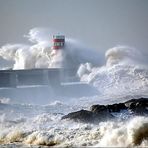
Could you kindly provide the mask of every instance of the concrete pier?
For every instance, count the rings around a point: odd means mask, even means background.
[[[42,85],[49,85],[53,87],[58,86],[60,86],[62,82],[66,82],[74,81],[72,82],[79,81],[77,77],[76,76],[76,70],[74,69],[63,69],[53,68],[51,69],[40,69],[16,70],[1,70],[0,73],[0,87],[15,87],[19,86]]]

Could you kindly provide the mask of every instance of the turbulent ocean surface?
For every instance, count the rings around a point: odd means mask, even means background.
[[[100,121],[98,124],[82,123],[76,122],[69,120],[61,120],[62,116],[74,111],[82,109],[89,109],[92,104],[109,104],[121,102],[134,98],[148,97],[148,68],[141,53],[136,49],[125,46],[118,46],[107,50],[105,57],[106,59],[106,64],[99,66],[91,64],[90,62],[95,63],[98,60],[90,59],[86,53],[79,55],[75,54],[75,48],[67,48],[66,52],[55,56],[48,60],[48,55],[50,55],[47,50],[47,43],[42,41],[46,38],[41,38],[41,40],[35,32],[30,32],[32,39],[36,39],[37,44],[32,46],[20,45],[6,45],[1,48],[0,55],[5,59],[14,61],[12,67],[14,69],[36,68],[41,67],[60,67],[65,65],[65,57],[70,57],[70,61],[68,67],[75,64],[80,65],[77,74],[82,82],[84,82],[98,90],[98,95],[86,96],[84,92],[84,97],[55,98],[57,99],[48,98],[44,98],[44,94],[42,99],[48,100],[47,104],[37,104],[35,103],[29,104],[23,100],[21,102],[14,98],[0,98],[0,144],[7,147],[11,145],[15,146],[19,145],[24,146],[28,146],[33,145],[34,147],[39,145],[46,146],[68,147],[73,146],[92,146],[96,147],[107,146],[122,146],[126,147],[135,146],[148,146],[148,117],[140,116],[134,116],[128,112],[123,112],[116,114],[117,119],[104,122]],[[34,99],[32,94],[29,100]],[[77,59],[77,64],[73,61]],[[36,54],[40,52],[40,56]],[[90,56],[94,56],[93,52]],[[27,63],[32,63],[31,65]]]

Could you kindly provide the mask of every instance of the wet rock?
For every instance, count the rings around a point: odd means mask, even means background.
[[[137,100],[135,99],[130,99],[132,100],[127,100],[129,101],[124,102],[125,105],[128,109],[132,107],[134,102]]]
[[[106,111],[111,112],[120,112],[122,110],[127,109],[127,108],[124,103],[119,103],[120,104],[105,105],[107,106],[103,105],[95,105],[91,106],[91,109],[89,109],[93,112],[101,112],[103,111],[106,112],[104,111],[108,112]]]
[[[126,107],[130,110],[137,115],[148,115],[148,98],[141,98],[139,99],[132,99],[128,101],[125,102]]]
[[[94,113],[107,112],[107,107],[104,105],[92,105],[90,109],[90,111],[92,111]]]
[[[114,117],[111,113],[106,110],[105,110],[98,112],[99,111],[95,112],[94,112],[93,116],[94,114],[94,121],[105,121],[111,119],[115,118]]]
[[[93,116],[93,112],[85,110],[82,110],[74,112],[68,114],[68,115],[63,116],[62,119],[71,119],[75,121],[89,122],[93,122],[94,121]]]
[[[109,112],[120,112],[122,110],[128,109],[127,108],[124,103],[120,103],[118,104],[107,105],[107,108]]]
[[[94,113],[95,119],[96,121],[99,117],[99,120],[110,119],[110,118],[114,118],[114,117],[109,111],[107,107],[108,106],[102,105],[92,105],[90,109],[90,111]]]
[[[94,123],[107,120],[107,119],[111,119],[115,117],[114,116],[110,114],[107,110],[103,110],[99,111],[98,110],[94,110],[94,107],[92,111],[82,110],[75,112],[69,113],[69,114],[62,117],[62,119],[71,119],[75,121],[90,123]]]
[[[106,120],[115,118],[111,113],[115,112],[119,112],[123,110],[130,110],[137,115],[148,115],[148,99],[146,98],[142,98],[138,99],[134,99],[127,101],[123,103],[114,104],[110,105],[102,105],[96,104],[98,105],[93,105],[90,107],[90,111],[86,110],[82,110],[70,113],[69,114],[62,117],[62,119],[71,119],[75,121],[85,122],[89,122],[93,123],[97,122],[97,123],[101,121],[105,121]]]

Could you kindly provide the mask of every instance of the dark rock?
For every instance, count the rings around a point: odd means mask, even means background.
[[[115,112],[120,112],[122,110],[130,110],[137,115],[147,115],[148,113],[148,99],[146,98],[141,98],[139,99],[134,99],[127,101],[123,103],[108,105],[92,105],[90,109],[90,111],[86,110],[82,110],[70,113],[69,114],[62,117],[62,119],[71,119],[75,121],[85,122],[89,122],[94,123],[107,120],[109,119],[113,119],[115,117],[110,113]]]
[[[108,119],[114,118],[115,117],[108,112],[106,111],[108,110],[104,111],[105,110],[98,112],[100,111],[92,110],[94,111],[81,110],[80,111],[69,113],[69,114],[62,117],[62,119],[71,119],[75,121],[86,122],[91,123],[95,123],[100,121],[104,121]]]
[[[117,104],[107,105],[107,110],[108,108],[109,112],[120,112],[122,110],[128,109],[127,108],[124,103],[121,103]]]
[[[122,110],[127,109],[127,108],[124,103],[118,103],[120,104],[115,104],[104,106],[106,105],[95,105],[91,106],[91,109],[89,109],[93,112],[97,113],[98,112],[103,112],[101,111],[105,112],[109,111],[107,112],[120,112]]]
[[[134,113],[138,115],[144,115],[148,114],[148,98],[141,98],[139,99],[133,99],[125,102],[126,107]]]
[[[114,117],[113,115],[106,110],[107,111],[103,110],[105,111],[96,112],[95,111],[93,115],[94,117],[94,121],[105,121],[111,119],[115,118]]]
[[[94,112],[94,113],[107,112],[107,107],[104,105],[92,105],[90,109],[90,111]]]
[[[133,99],[129,100],[124,103],[129,109],[130,107],[133,103],[141,103],[147,105],[148,105],[147,102],[148,104],[148,98],[142,98],[138,99]]]
[[[75,121],[89,122],[93,122],[94,120],[93,116],[93,112],[85,110],[82,110],[74,112],[68,114],[68,115],[63,116],[62,119],[71,119]]]
[[[97,120],[99,118],[101,120],[112,118],[114,118],[114,117],[109,111],[107,107],[108,106],[102,105],[92,105],[90,109],[90,111],[94,113],[95,120]]]
[[[136,100],[137,99],[133,99],[129,100],[125,102],[124,103],[127,108],[130,108],[131,104],[135,102]]]

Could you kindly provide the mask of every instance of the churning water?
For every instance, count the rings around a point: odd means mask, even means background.
[[[77,42],[69,39],[67,39],[67,45],[65,50],[52,57],[50,46],[52,45],[48,41],[47,33],[41,32],[37,29],[32,29],[29,34],[29,39],[35,43],[33,46],[16,44],[17,45],[6,45],[0,48],[0,56],[7,60],[13,61],[12,68],[15,69],[54,67],[70,67],[76,65],[76,66],[80,65],[77,74],[80,78],[80,80],[87,83],[99,91],[97,95],[93,96],[87,96],[72,98],[73,97],[59,99],[58,96],[53,102],[52,98],[48,98],[49,102],[44,105],[39,105],[25,103],[21,103],[17,100],[9,98],[1,98],[0,103],[0,144],[18,143],[24,145],[32,144],[33,145],[42,145],[66,146],[144,146],[148,146],[148,117],[136,116],[132,116],[128,113],[124,112],[118,114],[119,118],[115,120],[103,122],[96,124],[78,123],[71,121],[60,120],[62,116],[70,112],[82,109],[89,109],[90,106],[97,103],[104,104],[123,102],[131,98],[146,97],[148,96],[148,67],[144,62],[142,54],[136,49],[125,46],[118,46],[110,49],[105,53],[106,60],[106,64],[100,67],[94,66],[93,65],[100,61],[96,57],[96,52],[90,50],[80,46]],[[47,99],[45,95],[42,100]],[[93,55],[95,58],[89,58]],[[81,54],[77,54],[79,50]],[[30,97],[30,99],[35,99]]]

